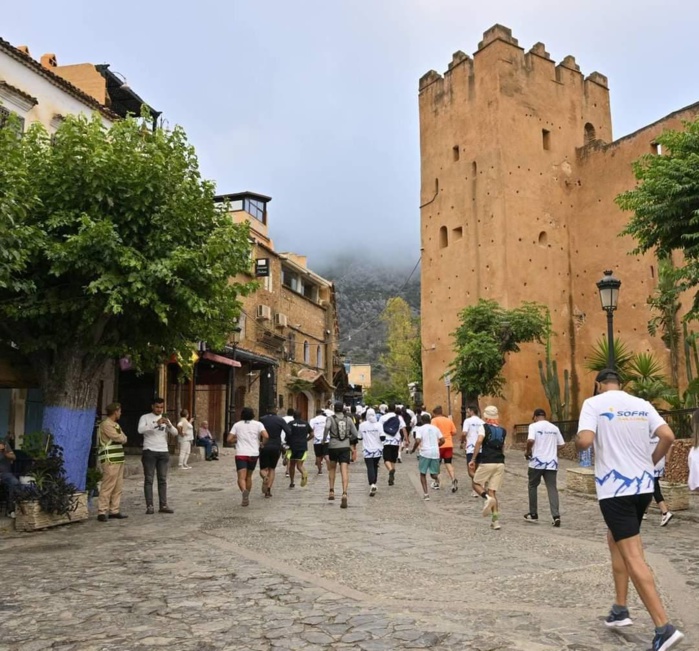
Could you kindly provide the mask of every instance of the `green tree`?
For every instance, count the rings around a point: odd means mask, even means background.
[[[670,353],[671,383],[676,389],[679,384],[679,351],[681,336],[678,320],[678,315],[681,305],[679,298],[681,291],[676,280],[676,271],[670,258],[661,258],[658,263],[658,285],[652,296],[648,300],[649,306],[657,313],[648,321],[648,330],[652,337],[660,332],[661,339]]]
[[[638,183],[634,189],[623,193],[616,198],[617,204],[624,210],[634,212],[622,234],[633,236],[638,245],[634,253],[655,250],[659,258],[669,258],[674,251],[681,251],[684,257],[684,265],[677,269],[676,279],[680,281],[680,291],[696,287],[699,283],[699,172],[699,120],[685,123],[685,131],[666,131],[655,140],[663,148],[663,155],[645,155],[634,163],[634,173]],[[686,318],[693,319],[699,316],[699,293],[695,293],[692,307]]]
[[[550,331],[546,306],[531,302],[525,302],[519,307],[507,311],[495,301],[481,299],[474,305],[466,308],[459,314],[460,324],[453,333],[455,357],[449,368],[452,384],[465,395],[469,402],[475,402],[480,395],[501,396],[505,381],[502,371],[509,354],[519,352],[520,344],[532,342],[543,343]]]
[[[381,359],[387,370],[390,384],[395,394],[400,397],[400,401],[407,404],[409,398],[408,383],[418,381],[421,368],[416,362],[416,348],[421,349],[418,322],[413,316],[409,305],[402,297],[393,297],[387,301],[387,305],[381,315],[381,320],[387,325],[387,336],[386,343],[388,351]]]
[[[141,119],[130,118],[106,127],[98,115],[91,118],[67,116],[52,137],[37,122],[20,138],[9,128],[0,131],[0,344],[18,350],[33,366],[45,399],[44,427],[64,449],[68,478],[80,488],[84,486],[98,391],[98,377],[108,360],[128,355],[138,368],[152,368],[174,354],[189,361],[195,341],[205,340],[214,348],[223,346],[240,306],[236,296],[252,288],[230,280],[249,266],[248,227],[233,224],[223,208],[214,204],[214,185],[201,178],[196,156],[181,128],[150,130]]]

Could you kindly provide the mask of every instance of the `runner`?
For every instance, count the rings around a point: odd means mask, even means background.
[[[249,506],[249,496],[252,489],[252,479],[260,451],[260,444],[267,441],[268,435],[261,422],[254,420],[254,411],[249,407],[244,407],[241,412],[241,420],[234,424],[227,438],[229,444],[235,445],[236,449],[235,461],[237,474],[237,482],[242,494],[242,500],[241,505],[245,507]]]
[[[426,476],[428,472],[433,479],[438,479],[440,468],[440,447],[445,441],[445,440],[440,430],[430,422],[431,418],[429,413],[426,412],[421,414],[421,425],[416,429],[415,436],[415,440],[412,450],[413,454],[420,447],[418,462],[421,483],[423,490],[423,498],[426,502],[430,500],[427,485],[427,480]]]
[[[286,415],[283,418],[287,424],[293,420],[295,411],[294,408],[291,407],[287,409]],[[288,455],[286,454],[287,448],[285,448],[285,453],[283,457],[283,465],[285,468],[285,478],[290,477],[288,459]]]
[[[454,493],[458,490],[458,483],[453,466],[453,437],[456,433],[456,429],[452,420],[443,415],[443,410],[441,406],[437,406],[433,409],[432,416],[432,424],[439,429],[444,440],[443,444],[439,447],[440,457],[440,463],[443,463],[451,480],[451,492]],[[438,473],[437,479],[433,483],[432,487],[435,489],[440,489],[440,478]]]
[[[340,464],[342,483],[342,491],[341,508],[348,508],[349,465],[352,458],[356,459],[356,446],[358,434],[351,418],[344,414],[344,404],[338,400],[334,405],[334,413],[332,417],[328,418],[326,424],[325,437],[329,442],[328,455],[329,501],[335,500],[334,489],[337,465]]]
[[[396,414],[396,408],[395,404],[389,404],[386,411],[380,418],[379,421],[383,429],[385,436],[383,454],[384,464],[389,472],[388,485],[393,486],[395,482],[395,465],[397,461],[401,442],[405,437],[405,431],[406,425],[404,420]],[[382,409],[386,405],[381,405]]]
[[[317,409],[316,414],[309,422],[314,434],[314,444],[315,464],[318,471],[318,475],[322,475],[322,468],[323,460],[327,455],[327,442],[324,438],[325,426],[327,417],[323,409]]]
[[[654,471],[654,493],[653,497],[661,512],[661,517],[660,526],[665,527],[675,515],[668,510],[660,486],[660,480],[665,474],[666,457],[662,457],[655,466]],[[654,435],[650,439],[651,445],[651,450],[654,451],[660,441],[658,437]],[[646,519],[645,513],[642,519]],[[645,510],[647,514],[648,509]]]
[[[363,454],[367,470],[368,481],[370,486],[370,497],[375,496],[377,489],[378,471],[383,449],[383,441],[384,435],[382,426],[378,421],[374,409],[367,409],[364,413],[365,420],[360,424],[358,432],[358,438],[363,441]]]
[[[301,412],[295,411],[293,420],[287,424],[292,432],[287,436],[287,450],[288,467],[290,478],[289,488],[294,488],[295,473],[297,469],[301,475],[301,487],[305,487],[308,482],[308,474],[304,467],[304,463],[307,457],[307,446],[308,442],[313,436],[313,430],[309,424],[301,418]]]
[[[604,369],[596,376],[596,395],[584,401],[580,415],[576,443],[579,451],[595,446],[595,480],[600,509],[608,528],[607,537],[611,557],[616,599],[605,622],[608,627],[624,627],[632,624],[627,604],[629,578],[631,580],[655,625],[655,635],[652,642],[652,651],[667,651],[684,639],[684,635],[670,623],[657,590],[652,572],[646,562],[640,532],[643,514],[652,498],[654,478],[654,465],[667,454],[675,438],[673,432],[650,403],[622,391],[620,377],[614,369]],[[650,438],[653,434],[660,439],[652,453]]]
[[[276,407],[272,405],[268,409],[268,413],[260,419],[269,437],[261,449],[259,458],[260,468],[260,475],[262,479],[262,491],[266,498],[272,498],[272,489],[276,474],[276,468],[284,446],[287,437],[291,431],[288,422],[276,413]]]
[[[473,480],[474,471],[472,469],[470,463],[473,458],[473,453],[475,445],[484,422],[479,416],[479,408],[476,404],[467,406],[466,411],[466,418],[463,423],[461,440],[464,447],[465,447],[468,471],[470,478]],[[472,497],[479,497],[478,493],[472,489]]]

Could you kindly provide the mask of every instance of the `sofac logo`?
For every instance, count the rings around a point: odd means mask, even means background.
[[[645,411],[638,411],[635,410],[631,411],[620,411],[616,414],[620,417],[627,418],[646,418],[649,416],[649,412]]]
[[[612,412],[614,411],[610,408],[611,409],[607,412],[605,412],[601,413],[601,417],[606,417],[610,422],[613,418],[614,420],[615,414]]]

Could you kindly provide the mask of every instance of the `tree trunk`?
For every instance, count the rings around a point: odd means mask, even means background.
[[[79,490],[85,490],[87,465],[92,444],[101,369],[107,360],[86,354],[73,345],[54,352],[45,351],[33,355],[31,361],[38,375],[41,388],[43,392],[45,405],[42,426],[42,430],[50,432],[54,443],[62,448],[67,480]]]

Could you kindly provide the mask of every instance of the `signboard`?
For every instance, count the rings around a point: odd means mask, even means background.
[[[446,387],[450,387],[451,385],[451,378],[449,374],[445,374],[444,379],[445,388]]]
[[[270,274],[270,269],[269,258],[257,258],[255,261],[255,277],[268,277]]]

